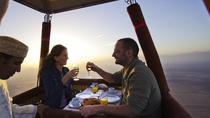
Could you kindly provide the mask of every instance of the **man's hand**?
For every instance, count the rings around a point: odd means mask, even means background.
[[[101,111],[100,106],[101,105],[86,105],[88,106],[84,106],[80,108],[80,112],[82,116],[87,117],[94,115],[95,115],[101,112],[100,109]]]
[[[92,62],[88,62],[86,65],[87,70],[89,68],[91,68],[92,71],[96,72],[106,81],[111,83],[115,83],[114,82],[112,78],[112,74],[108,72],[104,71],[104,70],[97,66],[93,63]]]
[[[39,114],[40,118],[43,118],[43,113],[45,109],[49,108],[49,106],[43,104],[39,104],[37,107],[37,113]]]
[[[89,62],[86,64],[86,68],[91,68],[92,71],[96,71],[98,69],[98,65],[97,67],[93,62]]]

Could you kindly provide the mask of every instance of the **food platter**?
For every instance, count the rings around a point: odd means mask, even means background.
[[[71,108],[76,108],[77,109],[81,107],[82,99],[78,98],[74,98],[70,101],[69,106]]]
[[[86,92],[88,93],[84,92],[83,93],[79,93],[75,96],[78,98],[84,99],[87,98],[91,98],[93,95],[93,93]]]
[[[120,97],[116,95],[106,94],[108,95],[103,96],[103,98],[108,99],[108,103],[115,103],[119,101],[120,101]]]

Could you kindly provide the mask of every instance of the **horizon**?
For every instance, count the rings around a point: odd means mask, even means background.
[[[210,71],[210,50],[209,52],[203,53],[202,54],[198,53],[188,53],[180,55],[174,56],[175,55],[169,56],[160,56],[160,60],[162,65],[162,67],[166,73],[169,70],[178,70],[176,69],[183,70],[192,71],[192,69],[197,71],[198,72],[208,72],[209,69]],[[93,62],[100,67],[104,68],[107,71],[112,73],[118,71],[123,68],[121,65],[115,64],[115,59],[110,56],[110,58],[106,58],[102,60],[96,60],[91,62]],[[20,77],[25,77],[25,75],[29,74],[33,75],[34,80],[37,76],[38,70],[38,64],[35,66],[30,66],[26,64],[23,63],[21,72],[15,74],[12,78]],[[80,70],[78,76],[80,78],[88,78],[88,74],[86,68],[86,62],[80,62],[82,63],[78,63],[79,69]],[[102,78],[96,73],[91,71],[92,75],[90,75],[94,78]],[[64,66],[72,70],[72,66],[70,65],[66,65]],[[138,58],[143,61],[146,64],[144,57],[143,58],[142,56]],[[193,59],[191,59],[195,57],[197,58]]]

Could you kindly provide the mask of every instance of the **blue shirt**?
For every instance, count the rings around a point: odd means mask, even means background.
[[[61,100],[60,107],[61,108],[65,107],[68,102],[67,101],[65,93],[65,90],[62,91],[62,96]],[[63,78],[63,74],[61,74],[61,78]]]
[[[63,72],[64,73],[60,73],[58,69],[54,66],[54,67],[46,69],[43,69],[40,74],[41,79],[43,80],[43,84],[45,91],[45,95],[43,100],[43,104],[49,105],[52,108],[61,108],[61,102],[63,98],[62,96],[65,96],[66,98],[67,103],[71,100],[72,96],[72,93],[70,81],[68,81],[64,86],[61,80],[63,76],[61,75],[65,75],[69,70],[68,68],[64,67],[62,68]]]

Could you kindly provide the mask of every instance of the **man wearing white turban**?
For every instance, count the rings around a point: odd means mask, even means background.
[[[35,118],[36,114],[36,112],[39,112],[39,116],[42,118],[42,114],[44,110],[48,106],[42,105],[37,106],[31,105],[19,106],[16,104],[12,104],[12,99],[9,95],[9,91],[8,90],[6,81],[7,79],[15,74],[15,72],[20,72],[21,68],[21,65],[28,51],[28,47],[26,45],[19,41],[13,38],[5,36],[0,36],[0,118]],[[9,0],[0,0],[0,26],[2,21],[2,20],[7,10],[9,2]]]
[[[37,110],[37,106],[31,105],[19,106],[15,104],[12,104],[12,99],[9,95],[9,91],[8,90],[6,81],[9,77],[13,76],[16,72],[20,72],[21,68],[21,65],[23,61],[26,56],[28,51],[28,47],[26,45],[19,41],[13,38],[5,36],[0,36],[0,118],[35,118],[36,114],[36,112],[40,112],[41,113],[44,109],[42,105],[38,106],[38,111]]]

